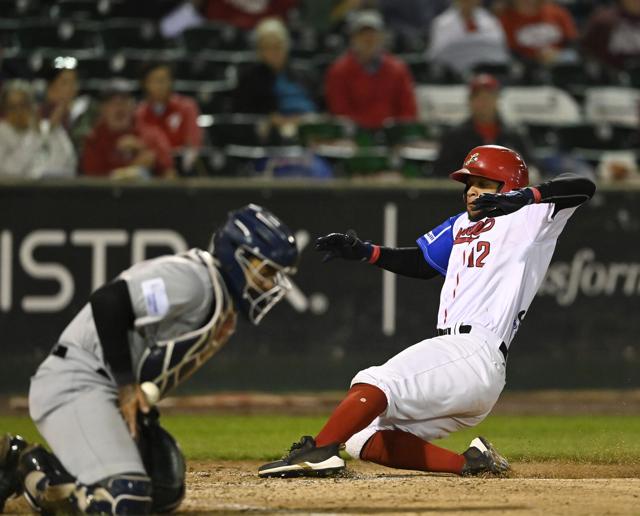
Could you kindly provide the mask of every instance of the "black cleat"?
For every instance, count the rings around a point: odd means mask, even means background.
[[[316,447],[315,440],[309,436],[303,436],[298,443],[294,443],[290,449],[288,454],[280,460],[263,465],[259,468],[258,475],[263,478],[272,477],[288,478],[293,477],[324,477],[333,475],[345,469],[345,462],[339,455],[339,444],[328,445],[323,447]]]
[[[14,495],[19,494],[22,490],[22,486],[17,472],[17,468],[21,452],[27,447],[26,441],[19,435],[14,436],[6,434],[0,438],[0,513],[2,513],[7,499]]]
[[[501,456],[489,441],[482,437],[477,437],[471,441],[469,448],[462,454],[465,458],[465,463],[461,474],[464,476],[478,476],[486,474],[493,475],[504,475],[510,470],[510,466],[507,460]]]

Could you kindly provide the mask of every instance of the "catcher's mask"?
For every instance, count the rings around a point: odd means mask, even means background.
[[[229,213],[225,225],[214,233],[209,250],[220,262],[221,272],[240,311],[256,326],[268,312],[285,294],[292,287],[287,275],[295,273],[298,257],[298,252],[294,235],[284,223],[269,211],[257,205],[251,204]]]

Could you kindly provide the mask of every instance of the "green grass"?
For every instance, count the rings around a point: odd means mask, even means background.
[[[504,455],[515,461],[562,460],[598,463],[640,463],[640,417],[634,416],[491,416],[477,427],[456,433],[437,443],[453,450],[463,451],[474,436],[480,434],[490,439]],[[324,417],[266,415],[167,415],[162,417],[163,426],[177,438],[188,458],[195,459],[269,460],[281,456],[291,443],[304,434],[314,435],[325,421]],[[30,440],[40,439],[32,423],[25,417],[0,417],[0,432],[20,433]]]

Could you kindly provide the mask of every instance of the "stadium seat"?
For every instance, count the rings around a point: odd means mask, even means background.
[[[360,150],[353,156],[346,159],[337,165],[348,175],[367,175],[393,170],[388,152],[383,148],[370,148],[372,149]]]
[[[322,49],[322,43],[321,38],[315,30],[306,27],[301,29],[292,31],[290,32],[291,42],[290,57],[297,59],[310,59],[316,56]]]
[[[43,64],[42,56],[37,55],[29,56],[23,56],[4,57],[0,63],[0,70],[1,74],[4,79],[21,79],[30,80],[36,78]]]
[[[26,17],[36,17],[40,15],[42,6],[42,2],[35,0],[0,0],[0,13],[3,19],[23,19]]]
[[[106,50],[111,51],[126,49],[139,50],[161,50],[167,47],[165,40],[160,36],[157,25],[152,21],[148,20],[130,19],[111,19],[103,23],[101,31],[103,43]]]
[[[234,80],[236,76],[236,72],[234,62],[227,60],[221,60],[215,57],[208,57],[202,54],[199,54],[185,58],[173,60],[172,63],[174,67],[174,75],[176,79],[184,80],[207,81],[215,81]]]
[[[499,63],[478,63],[473,69],[473,74],[478,74],[485,73],[494,76],[503,86],[511,84],[515,81],[516,75],[511,64]]]
[[[17,34],[19,44],[21,51],[46,51],[57,52],[61,51],[74,53],[85,52],[97,52],[99,47],[99,39],[95,27],[87,26],[87,23],[80,24],[66,20],[59,23],[50,21],[29,21],[21,24]]]
[[[109,0],[58,0],[51,5],[47,14],[53,19],[91,20],[97,21],[105,18],[111,14],[113,3]]]
[[[229,145],[258,146],[265,144],[265,139],[261,138],[258,132],[263,117],[252,115],[226,115],[214,116],[212,125],[207,130],[207,132],[210,144],[214,147],[223,148]]]
[[[330,118],[328,119],[321,119],[314,121],[305,122],[299,125],[298,130],[298,135],[303,145],[310,146],[321,143],[328,142],[350,138],[354,130],[353,126],[349,121]]]
[[[403,121],[395,121],[385,124],[384,130],[387,144],[392,146],[403,145],[408,145],[431,140],[431,132],[427,125],[421,122]]]
[[[460,123],[466,119],[468,115],[468,87],[462,84],[449,86],[441,85],[418,85],[416,88],[416,97],[418,105],[419,114],[419,118],[433,124],[452,126]]]
[[[591,74],[588,67],[582,62],[578,63],[567,63],[557,64],[549,68],[550,82],[552,85],[567,91],[576,97],[582,98],[587,87],[592,86],[597,82],[595,77]]]
[[[608,124],[634,128],[640,127],[640,118],[639,114],[640,106],[640,90],[631,88],[613,87],[602,87],[598,88],[591,88],[585,91],[585,119],[592,124]]]
[[[598,161],[603,151],[611,151],[627,149],[631,147],[635,141],[637,130],[629,128],[610,126],[612,125],[600,125],[580,124],[575,126],[561,127],[557,128],[559,145],[562,150],[575,153],[588,160],[594,162]]]
[[[207,24],[185,30],[182,36],[185,48],[188,52],[193,53],[205,51],[242,51],[248,48],[246,37],[240,30],[230,25],[215,23],[207,23]]]
[[[499,101],[500,113],[505,123],[516,126],[532,124],[555,126],[563,126],[580,124],[582,120],[580,107],[574,98],[564,90],[549,86],[539,86],[521,87],[505,87],[501,93]]]
[[[389,47],[390,51],[396,54],[419,53],[424,55],[427,45],[426,39],[422,34],[418,34],[414,32],[403,32],[399,31],[391,34],[390,37]]]
[[[18,29],[20,25],[18,21],[14,20],[6,20],[0,19],[0,47],[5,55],[8,54],[12,54],[18,51],[19,47],[19,41],[17,37]]]
[[[404,61],[409,66],[415,82],[419,84],[459,84],[464,82],[463,78],[457,73],[451,69],[441,64],[427,61],[423,53],[418,54],[399,54],[397,57]]]

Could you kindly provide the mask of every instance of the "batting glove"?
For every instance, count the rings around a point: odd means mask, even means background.
[[[325,252],[322,261],[325,263],[335,258],[340,258],[348,260],[368,261],[371,257],[374,247],[371,243],[360,240],[354,230],[350,230],[345,233],[333,233],[317,238],[315,245],[315,250],[321,252]]]
[[[475,210],[479,211],[478,218],[503,216],[514,212],[527,205],[534,203],[535,199],[533,191],[528,187],[523,189],[515,190],[505,193],[496,193],[498,194],[487,193],[483,194],[472,202]]]

